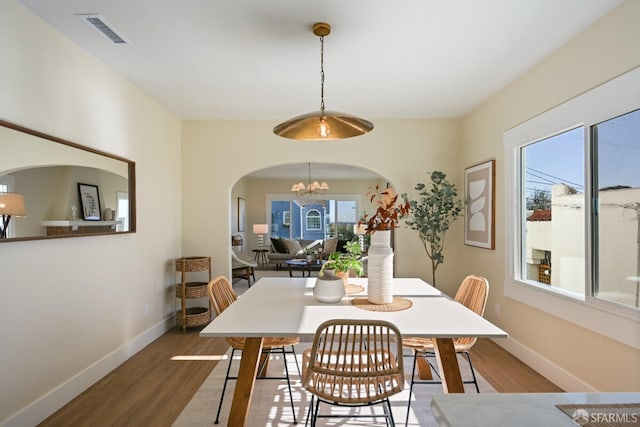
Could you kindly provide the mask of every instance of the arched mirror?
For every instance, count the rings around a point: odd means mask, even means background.
[[[135,212],[135,163],[127,159],[86,147],[7,122],[0,119],[0,232],[5,237],[0,237],[0,242],[135,232],[136,221]]]

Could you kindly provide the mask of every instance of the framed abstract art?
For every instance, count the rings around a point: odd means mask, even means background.
[[[464,244],[489,249],[495,249],[495,160],[490,160],[465,169],[465,231]]]

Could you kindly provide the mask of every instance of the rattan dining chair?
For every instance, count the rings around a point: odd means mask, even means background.
[[[302,386],[312,394],[306,425],[310,419],[314,427],[318,418],[341,417],[366,417],[371,418],[384,417],[388,425],[395,425],[388,397],[402,391],[404,384],[401,335],[396,326],[389,322],[378,320],[350,320],[340,319],[326,321],[317,328],[312,347],[303,353],[303,375]],[[367,406],[381,404],[385,414],[357,414],[345,415],[319,414],[320,403],[345,407]]]
[[[262,363],[258,370],[259,375],[256,379],[272,379],[282,380],[286,378],[293,416],[294,424],[297,424],[289,371],[287,365],[286,354],[293,354],[296,364],[299,376],[300,374],[300,368],[295,353],[295,345],[299,343],[299,338],[295,337],[264,337],[263,342],[263,351]],[[225,276],[218,276],[209,282],[208,287],[208,294],[215,312],[218,316],[233,303],[237,300],[237,296],[233,290],[232,285]],[[232,379],[237,380],[237,376],[230,376],[230,370],[236,351],[243,351],[245,343],[245,337],[225,337],[225,339],[232,349],[228,365],[216,415],[215,424],[219,424],[219,418],[228,381]],[[270,355],[273,352],[282,354],[285,371],[285,376],[266,376],[264,371]],[[290,350],[285,349],[290,346]]]
[[[462,304],[479,315],[483,317],[486,306],[489,290],[489,283],[487,279],[483,277],[474,275],[469,275],[462,282],[454,298],[454,300]],[[403,339],[403,347],[413,350],[413,362],[407,411],[407,420],[408,420],[412,394],[414,384],[437,384],[442,382],[435,380],[415,380],[416,362],[419,357],[435,356],[434,342],[429,338],[408,337]],[[477,339],[476,337],[462,337],[453,339],[454,346],[456,353],[465,355],[471,371],[472,380],[463,381],[464,384],[474,384],[477,392],[480,392],[476,376],[471,362],[470,351]],[[438,371],[432,366],[433,371]]]

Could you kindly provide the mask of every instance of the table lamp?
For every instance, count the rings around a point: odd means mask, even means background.
[[[264,245],[264,234],[268,234],[268,224],[254,224],[253,227],[253,233],[258,235],[258,244],[260,249],[262,249]]]
[[[19,217],[26,217],[26,210],[24,202],[24,198],[22,194],[9,192],[0,193],[0,216],[2,216],[2,220],[0,226],[0,238],[7,238],[7,227],[12,216]]]

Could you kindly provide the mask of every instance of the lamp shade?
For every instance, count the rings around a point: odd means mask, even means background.
[[[0,215],[9,215],[17,217],[26,217],[26,210],[24,202],[24,198],[22,194],[9,192],[0,193]]]
[[[327,111],[316,111],[295,117],[280,124],[273,129],[274,133],[279,136],[296,140],[307,141],[327,141],[343,139],[357,136],[365,134],[372,130],[374,126],[372,122],[346,113],[326,110]],[[320,130],[320,122],[323,118],[331,131],[323,134]]]
[[[254,224],[253,227],[253,233],[256,234],[267,234],[268,232],[268,224]]]
[[[359,235],[365,235],[366,233],[366,225],[362,224],[354,224],[354,234]]]

